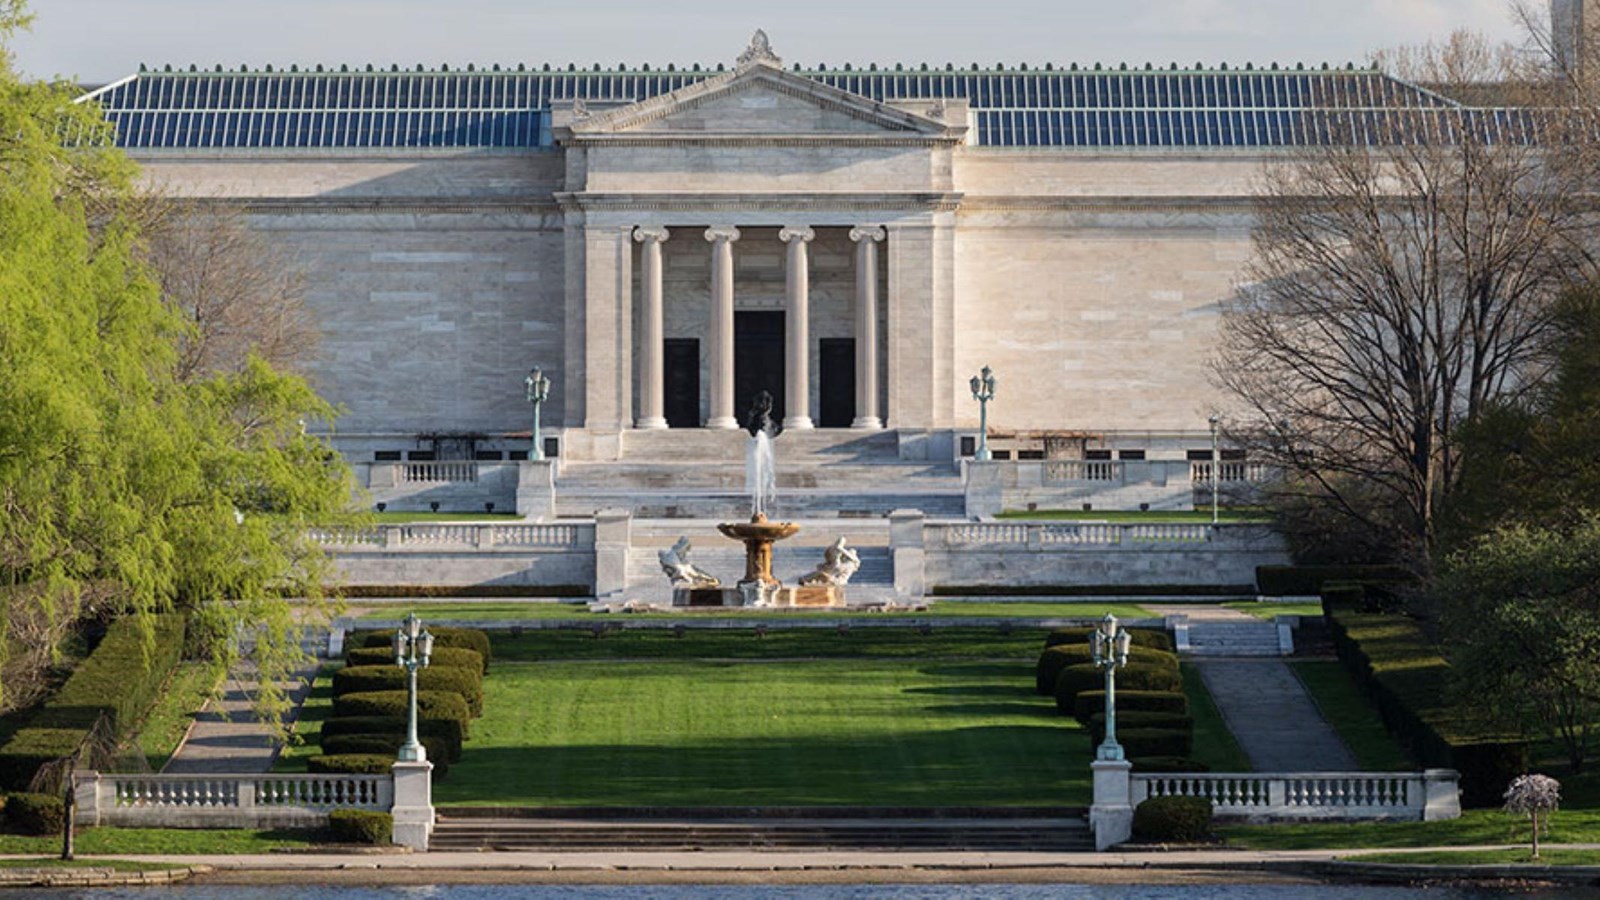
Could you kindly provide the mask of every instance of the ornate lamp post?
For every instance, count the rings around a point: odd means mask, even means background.
[[[1106,729],[1105,738],[1097,750],[1096,760],[1124,760],[1124,753],[1115,736],[1115,670],[1127,664],[1132,637],[1127,630],[1118,626],[1116,617],[1109,613],[1091,635],[1090,640],[1094,664],[1105,671],[1105,689]]]
[[[542,405],[548,398],[551,382],[544,376],[540,367],[535,366],[525,379],[526,399],[533,407],[533,420],[531,460],[545,460],[542,445],[540,414]]]
[[[422,624],[420,619],[413,613],[408,615],[402,626],[395,634],[393,642],[396,663],[408,672],[408,710],[407,733],[405,741],[398,751],[398,760],[402,762],[426,762],[426,752],[418,738],[418,714],[417,671],[429,665],[434,639]]]
[[[975,458],[979,461],[988,461],[993,458],[987,442],[987,404],[994,398],[996,382],[990,367],[984,366],[981,371],[981,375],[971,377],[970,384],[973,398],[980,403],[980,436]]]
[[[1214,412],[1208,418],[1211,441],[1211,474],[1212,512],[1212,525],[1218,524],[1219,519],[1220,465],[1219,438],[1219,431],[1220,417]]]

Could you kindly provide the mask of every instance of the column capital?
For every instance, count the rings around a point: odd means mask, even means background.
[[[707,229],[705,233],[705,239],[709,242],[725,241],[729,243],[738,241],[741,235],[739,229],[733,226],[720,227],[714,226]]]
[[[779,240],[787,244],[797,239],[806,243],[812,242],[816,236],[813,228],[809,226],[785,226],[779,230]]]
[[[850,240],[857,242],[868,240],[875,242],[882,242],[886,237],[886,231],[881,225],[864,225],[854,227],[850,230],[849,235]]]
[[[633,239],[641,244],[650,241],[662,243],[670,238],[670,232],[665,226],[638,226],[633,231]]]

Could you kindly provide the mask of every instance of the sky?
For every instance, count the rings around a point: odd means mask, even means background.
[[[13,42],[17,63],[28,75],[100,83],[135,72],[139,64],[213,67],[368,64],[432,67],[523,63],[591,66],[732,63],[757,27],[767,30],[774,51],[789,64],[958,64],[1170,64],[1363,63],[1374,50],[1426,41],[1465,27],[1507,41],[1519,35],[1506,0],[966,0],[784,0],[588,0],[31,0],[37,22]]]

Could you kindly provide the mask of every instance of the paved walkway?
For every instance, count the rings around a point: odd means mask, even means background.
[[[1359,771],[1353,756],[1312,700],[1301,681],[1284,661],[1261,657],[1257,659],[1213,659],[1191,661],[1200,672],[1225,721],[1256,770],[1270,772]]]
[[[251,699],[257,687],[254,665],[245,663],[225,680],[221,694],[208,701],[183,742],[162,770],[164,774],[192,775],[264,773],[270,771],[280,749],[276,736],[259,722],[251,708]],[[291,702],[290,717],[296,716],[309,691],[320,664],[315,663],[294,673],[294,680],[286,685]]]

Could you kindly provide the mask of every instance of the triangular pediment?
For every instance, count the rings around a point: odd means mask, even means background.
[[[644,138],[749,137],[826,137],[855,138],[888,137],[946,139],[957,137],[961,131],[936,118],[890,107],[767,64],[754,63],[664,95],[572,122],[571,133],[576,140],[636,137]]]

